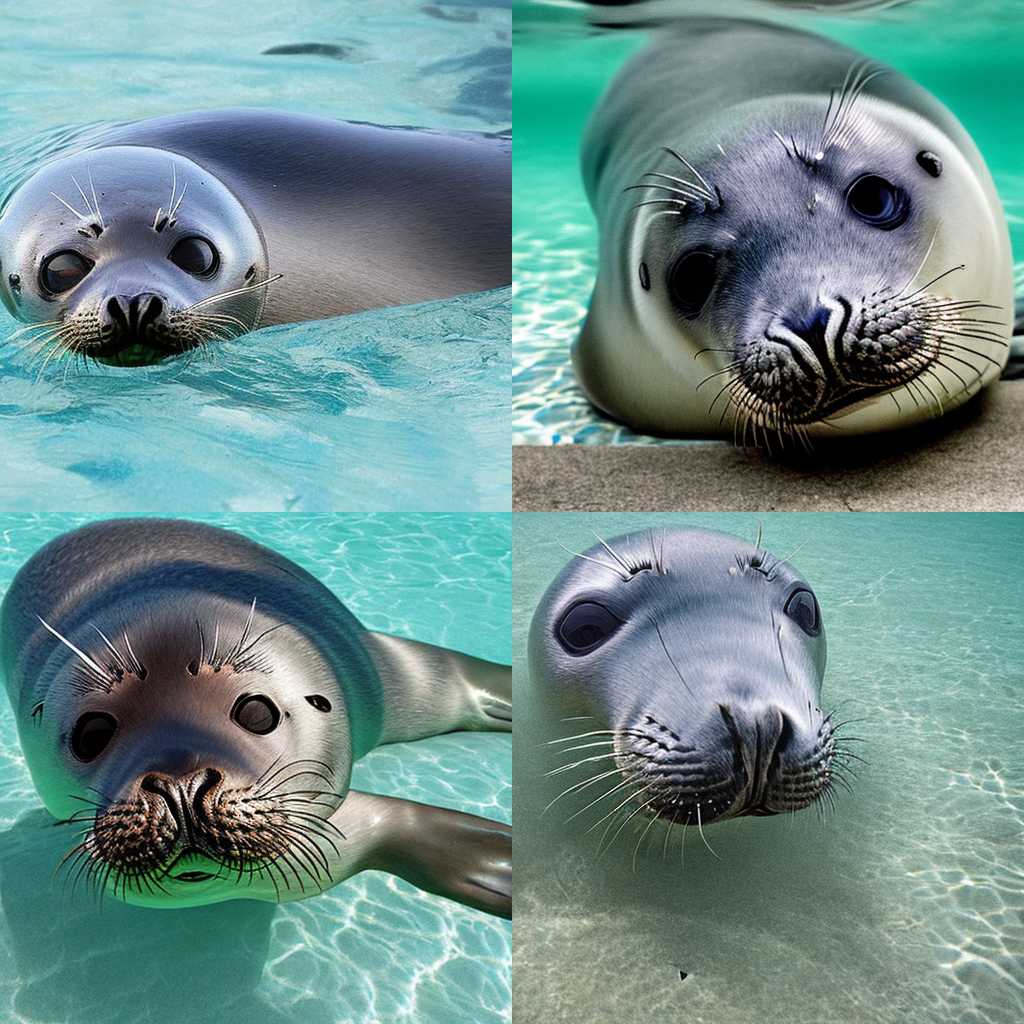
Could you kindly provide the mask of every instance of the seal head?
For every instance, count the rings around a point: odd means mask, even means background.
[[[817,706],[827,652],[821,612],[812,588],[792,566],[761,549],[725,534],[701,530],[647,531],[599,543],[570,562],[550,586],[533,615],[529,643],[531,683],[562,716],[578,717],[582,729],[556,743],[567,763],[554,771],[586,776],[568,789],[589,797],[604,781],[605,791],[592,802],[605,813],[617,805],[674,823],[701,825],[746,815],[766,815],[801,809],[828,796],[843,767],[833,721]]]
[[[1012,290],[1007,228],[990,177],[972,141],[944,108],[907,79],[822,40],[766,26],[717,24],[702,37],[669,34],[625,71],[593,119],[584,159],[585,178],[602,230],[601,266],[588,318],[573,355],[577,373],[591,400],[618,419],[656,433],[733,434],[737,440],[863,432],[910,424],[953,408],[997,377],[1007,358]],[[755,48],[766,53],[763,90],[741,57]],[[646,123],[630,128],[626,112],[643,109]],[[685,63],[677,58],[681,44],[695,51]],[[699,83],[714,95],[693,94]]]
[[[32,340],[42,346],[52,342],[68,352],[116,365],[146,364],[252,330],[259,324],[266,299],[268,257],[261,231],[239,199],[215,176],[184,156],[142,146],[114,146],[74,154],[45,165],[14,194],[0,219],[0,250],[4,255],[0,286],[0,297],[15,316],[34,325]]]
[[[298,632],[257,612],[229,602],[203,600],[178,616],[163,611],[144,626],[118,630],[113,620],[87,628],[72,640],[44,623],[54,642],[41,670],[37,709],[24,741],[49,751],[47,758],[30,758],[35,783],[49,811],[62,820],[79,820],[90,825],[86,837],[68,854],[73,867],[116,890],[192,900],[264,877],[283,892],[315,881],[317,844],[337,840],[328,821],[347,793],[353,753],[344,694],[312,646]]]

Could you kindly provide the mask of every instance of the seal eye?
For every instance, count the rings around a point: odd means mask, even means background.
[[[317,710],[325,713],[331,711],[331,705],[327,698],[320,695],[310,695],[305,697],[306,701]]]
[[[891,230],[902,224],[909,214],[909,202],[905,192],[882,177],[875,175],[864,175],[851,185],[846,196],[847,203],[852,212],[865,223],[883,230]]]
[[[274,704],[269,698],[262,695],[243,695],[236,702],[231,714],[232,719],[243,728],[252,733],[262,735],[272,732],[280,722],[280,713]]]
[[[198,277],[211,275],[218,265],[219,261],[217,252],[209,242],[199,236],[192,236],[181,239],[177,242],[169,254],[168,259],[185,272]]]
[[[717,260],[713,253],[703,250],[693,250],[679,257],[670,271],[668,285],[673,301],[684,317],[694,318],[701,312],[715,284]]]
[[[805,589],[798,589],[787,600],[784,610],[786,615],[795,621],[805,633],[811,636],[819,635],[821,626],[819,606],[813,593]]]
[[[50,294],[58,294],[69,290],[79,284],[89,272],[94,264],[75,251],[68,250],[55,253],[46,259],[40,269],[40,283],[44,291]]]
[[[577,656],[589,653],[606,642],[618,629],[623,623],[616,616],[603,606],[595,602],[583,601],[572,606],[562,618],[556,629],[556,635],[561,645],[570,655]]]
[[[75,757],[84,762],[92,761],[102,753],[109,743],[117,728],[117,722],[111,715],[101,712],[89,712],[82,715],[75,724],[70,743],[71,750]]]

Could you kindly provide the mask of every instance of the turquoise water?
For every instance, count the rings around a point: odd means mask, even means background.
[[[514,174],[513,432],[516,443],[663,443],[596,415],[572,375],[568,352],[586,313],[596,269],[597,231],[581,183],[578,166],[580,136],[589,113],[616,70],[645,43],[640,30],[595,30],[586,25],[587,12],[604,19],[616,16],[614,10],[526,0],[514,4],[516,133]],[[780,10],[781,5],[730,0],[684,0],[674,9],[720,15],[761,13],[832,37],[895,67],[933,92],[954,112],[975,139],[993,175],[1009,220],[1019,280],[1024,290],[1024,179],[1019,107],[1024,85],[1020,54],[1024,46],[1024,20],[1018,0],[979,0],[966,6],[958,0],[911,0],[895,7],[839,15]]]
[[[436,1022],[440,1024],[496,1024],[510,1019],[510,923],[419,891],[393,876],[372,872],[355,876],[320,897],[279,906],[243,901],[178,911],[132,908],[105,898],[99,907],[83,894],[72,901],[51,878],[65,840],[49,829],[18,747],[12,714],[4,699],[0,714],[0,1020],[14,1024],[106,1024],[333,1024],[337,1022]],[[238,530],[295,560],[327,584],[368,627],[445,645],[506,664],[509,660],[510,517],[505,515],[399,515],[325,516],[207,515],[203,520]],[[506,734],[461,733],[381,748],[355,765],[353,787],[431,803],[508,821],[511,807],[511,741]],[[0,598],[20,565],[43,543],[90,516],[0,516]]]
[[[167,512],[374,509],[500,510],[508,507],[510,490],[508,341],[511,292],[506,290],[307,324],[270,328],[218,347],[211,361],[182,360],[147,368],[74,367],[54,360],[43,371],[18,344],[0,344],[0,429],[4,438],[5,470],[0,481],[0,507],[23,510],[79,507]],[[77,4],[59,0],[42,15],[32,8],[6,10],[0,40],[0,191],[41,158],[64,129],[221,106],[263,106],[342,118],[466,131],[507,130],[510,126],[510,13],[506,5],[438,5],[408,0],[376,0],[372,3],[305,0],[285,5],[259,0],[235,8],[196,0],[172,7],[151,1],[129,6],[113,0]],[[331,49],[325,54],[265,54],[266,49],[314,43]],[[20,325],[0,308],[0,340]]]
[[[562,787],[542,773],[560,763],[544,739],[579,731],[541,719],[533,705],[523,662],[528,624],[540,595],[570,556],[595,544],[593,529],[606,538],[652,526],[709,526],[753,540],[759,521],[749,515],[516,514],[514,527],[515,811],[516,910],[514,960],[516,1019],[521,1024],[564,1024],[587,1020],[634,1024],[674,1019],[706,1024],[1018,1024],[1024,1017],[1024,771],[1020,755],[1024,721],[1024,628],[1018,559],[1024,544],[1024,523],[1016,515],[862,514],[763,515],[764,546],[791,559],[816,590],[830,651],[821,704],[854,719],[868,765],[823,821],[810,809],[791,816],[740,819],[704,828],[713,855],[691,828],[680,867],[678,830],[666,862],[658,841],[630,865],[639,830],[627,830],[599,861],[595,834],[581,834],[602,813],[595,809],[566,825],[573,806],[541,817],[541,809]]]

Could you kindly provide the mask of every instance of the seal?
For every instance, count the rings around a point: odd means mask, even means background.
[[[728,19],[682,19],[630,62],[612,83],[592,117],[582,148],[583,177],[600,229],[599,270],[588,314],[572,355],[578,379],[595,406],[634,428],[656,434],[723,436],[756,443],[854,435],[903,427],[947,412],[999,377],[1009,350],[1013,312],[1012,267],[1007,223],[985,163],[967,132],[931,94],[907,78],[827,39],[778,26]]]
[[[508,139],[362,124],[274,111],[241,109],[202,112],[156,118],[100,131],[49,161],[12,193],[0,219],[0,297],[14,315],[32,326],[24,333],[39,345],[56,341],[57,349],[118,365],[146,364],[268,325],[326,318],[372,308],[418,302],[497,287],[510,282],[511,157]]]
[[[350,789],[351,764],[374,747],[462,729],[511,730],[510,669],[453,651],[367,631],[328,589],[290,560],[231,531],[182,520],[134,519],[102,521],[63,535],[43,547],[18,572],[0,608],[0,658],[26,761],[43,804],[58,821],[82,830],[62,863],[73,877],[134,904],[162,907],[194,906],[232,899],[296,900],[320,893],[363,869],[397,873],[419,887],[494,914],[511,915],[511,836],[509,827],[480,817]]]
[[[655,823],[704,826],[742,816],[792,812],[832,798],[834,787],[845,784],[849,755],[838,735],[841,726],[818,706],[826,659],[826,638],[820,608],[813,590],[792,565],[745,541],[711,530],[645,530],[598,544],[572,559],[546,590],[533,616],[528,640],[530,683],[548,719],[569,721],[572,734],[552,741],[566,762],[548,774],[574,779],[551,803],[572,795],[587,801],[572,817],[594,809],[597,819],[587,832],[604,825],[609,847],[630,821],[646,816],[645,837]]]

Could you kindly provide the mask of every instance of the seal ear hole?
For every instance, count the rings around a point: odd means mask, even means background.
[[[317,710],[325,713],[331,711],[331,705],[328,699],[321,695],[308,695],[304,698],[309,704]]]
[[[669,272],[668,287],[674,303],[684,317],[693,318],[699,315],[711,294],[717,279],[717,256],[710,251],[698,249],[684,253],[675,262]]]
[[[269,697],[258,695],[242,695],[236,701],[231,713],[232,720],[249,732],[259,735],[265,735],[273,731],[280,722],[281,715],[279,710]]]
[[[585,655],[603,645],[622,625],[622,621],[605,607],[594,601],[581,601],[570,607],[562,617],[556,627],[555,633],[560,644],[567,653],[573,656]]]
[[[639,280],[642,288],[646,291],[650,290],[650,280],[649,269],[645,261],[639,264]]]
[[[105,750],[117,729],[117,720],[111,715],[104,712],[86,712],[77,720],[71,736],[70,747],[73,755],[80,761],[91,762]]]
[[[921,168],[934,178],[938,178],[942,172],[942,163],[940,157],[932,151],[919,151],[916,156],[916,161]]]
[[[819,606],[815,596],[811,591],[802,588],[793,592],[788,599],[784,608],[785,614],[798,624],[808,636],[816,636],[820,634],[821,628],[821,619]]]

